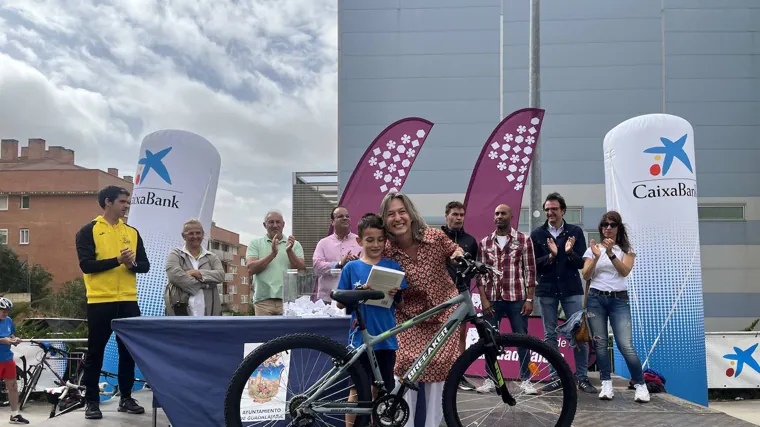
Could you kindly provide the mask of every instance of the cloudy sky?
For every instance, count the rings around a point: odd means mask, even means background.
[[[44,138],[51,145],[60,145],[76,150],[76,161],[81,166],[103,169],[116,166],[122,175],[134,175],[140,142],[145,135],[158,129],[175,128],[195,132],[211,141],[222,154],[222,168],[214,217],[218,225],[240,233],[242,242],[263,233],[262,220],[267,209],[278,208],[290,219],[292,171],[335,171],[337,160],[337,13],[335,0],[243,0],[220,2],[205,0],[127,0],[84,2],[48,0],[1,0],[0,5],[0,137],[25,141],[29,138]]]

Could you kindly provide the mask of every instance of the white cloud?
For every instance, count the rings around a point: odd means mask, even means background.
[[[291,222],[291,172],[301,170],[336,170],[337,65],[337,16],[335,0],[299,0],[219,2],[192,0],[167,2],[148,0],[108,1],[93,5],[85,2],[5,0],[0,7],[0,137],[23,140],[38,137],[75,150],[78,165],[103,169],[116,166],[124,174],[133,175],[142,138],[157,129],[178,128],[197,133],[211,141],[222,154],[222,169],[215,212],[216,224],[241,234],[243,243],[263,232],[262,217],[269,208],[284,210],[287,223]]]

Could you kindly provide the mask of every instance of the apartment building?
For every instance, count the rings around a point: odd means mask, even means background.
[[[219,293],[222,299],[223,311],[245,313],[249,312],[249,304],[251,300],[251,279],[245,266],[245,255],[248,247],[240,243],[240,238],[239,234],[217,226],[212,223],[207,249],[215,254],[221,259],[226,273],[224,283],[219,285]]]
[[[117,169],[108,169],[108,172],[80,167],[75,164],[75,151],[59,146],[46,147],[45,139],[29,139],[28,144],[19,151],[19,141],[12,139],[2,139],[0,143],[0,245],[7,245],[17,254],[22,262],[43,265],[53,276],[52,288],[57,290],[62,283],[81,276],[75,246],[75,235],[82,225],[93,219],[102,212],[97,200],[97,191],[108,185],[117,185],[132,190],[132,176],[120,177]]]

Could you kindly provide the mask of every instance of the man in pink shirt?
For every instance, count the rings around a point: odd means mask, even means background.
[[[358,242],[358,236],[350,231],[351,220],[346,208],[339,206],[331,212],[331,223],[334,229],[334,233],[320,240],[315,249],[313,256],[313,271],[317,282],[316,286],[317,290],[316,298],[331,303],[330,290],[336,289],[339,281],[339,274],[333,275],[330,270],[341,269],[349,261],[360,258],[361,247]]]

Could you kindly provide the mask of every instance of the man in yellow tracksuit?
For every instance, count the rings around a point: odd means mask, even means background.
[[[87,295],[88,341],[88,353],[84,367],[83,384],[86,388],[86,403],[85,419],[101,419],[102,414],[99,408],[99,380],[105,349],[112,332],[111,321],[115,319],[141,316],[137,300],[136,273],[148,273],[150,265],[139,231],[123,222],[130,205],[130,193],[124,188],[109,185],[99,192],[98,199],[104,213],[81,228],[76,237],[76,245],[80,268],[84,274]],[[118,371],[119,388],[121,395],[118,411],[139,414],[145,411],[131,396],[134,379],[135,362],[124,344],[117,338],[119,360]]]

